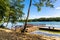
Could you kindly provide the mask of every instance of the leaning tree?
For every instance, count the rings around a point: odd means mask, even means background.
[[[18,19],[22,17],[23,13],[24,14],[22,10],[23,10],[24,7],[23,0],[9,0],[9,3],[10,7],[9,5],[10,8],[6,18],[9,20],[7,20],[7,24],[6,27],[8,24],[8,22],[11,22],[13,27],[13,23],[15,23]]]
[[[43,6],[50,7],[54,8],[52,7],[54,7],[53,4],[56,0],[28,0],[30,1],[28,11],[27,16],[25,21],[24,30],[23,28],[22,32],[25,32],[25,28],[26,29],[29,16],[31,7],[33,4],[36,8],[37,6],[38,11],[40,11]],[[32,2],[33,2],[33,3],[32,4]]]
[[[6,14],[4,14],[8,11],[9,5],[9,0],[0,0],[0,23],[2,23],[3,25],[4,19],[6,16]]]

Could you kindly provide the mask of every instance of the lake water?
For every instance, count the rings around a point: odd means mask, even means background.
[[[49,25],[51,27],[60,28],[60,22],[28,22],[28,24],[38,25],[43,24],[44,24],[48,27]],[[31,32],[34,34],[43,34],[49,36],[56,36],[60,37],[60,34],[52,34],[51,32],[51,34],[47,32],[43,32],[39,30],[37,31]],[[16,22],[18,23],[14,24],[14,26],[17,25],[24,25],[24,23],[22,22]],[[9,22],[8,24],[8,28],[11,28],[12,24],[12,23]],[[4,25],[5,27],[7,23],[4,23]]]
[[[60,34],[54,33],[45,32],[38,30],[30,33],[33,34],[39,34],[43,35],[50,36],[60,37]]]
[[[27,22],[30,24],[38,25],[41,24],[45,24],[48,28],[48,26],[53,27],[60,28],[60,22]]]
[[[45,24],[48,28],[48,26],[58,28],[60,28],[60,22],[28,22],[28,24],[38,25],[43,24]],[[16,22],[18,23],[14,24],[14,26],[17,25],[23,25],[25,23],[21,22]],[[12,23],[9,22],[8,24],[8,28],[11,28],[12,24]],[[4,23],[4,25],[5,27],[7,23]]]

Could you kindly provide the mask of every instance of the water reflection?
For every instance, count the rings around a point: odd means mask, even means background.
[[[38,25],[43,24],[45,24],[48,28],[50,26],[51,27],[60,28],[60,22],[28,22],[28,24]],[[21,22],[16,22],[18,23],[14,24],[14,26],[17,25],[23,25],[25,23]],[[8,28],[11,28],[12,24],[10,21],[8,24]],[[7,23],[4,23],[4,25],[5,27]]]
[[[23,23],[22,22],[18,22],[14,24],[13,25],[14,28],[16,25],[23,25]],[[11,29],[12,23],[10,21],[7,26],[7,28]],[[7,23],[2,24],[5,26],[6,26]]]
[[[54,34],[47,32],[43,32],[39,30],[35,31],[30,33],[35,34],[40,34],[48,36],[51,36],[60,37],[60,34]]]

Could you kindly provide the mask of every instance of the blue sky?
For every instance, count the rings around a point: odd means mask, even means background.
[[[54,8],[44,7],[43,6],[40,12],[38,12],[36,7],[32,5],[30,12],[29,19],[37,18],[46,17],[60,17],[60,0],[57,0],[54,4]],[[24,11],[26,17],[27,13],[29,4],[29,0],[25,0],[25,6],[23,11]]]

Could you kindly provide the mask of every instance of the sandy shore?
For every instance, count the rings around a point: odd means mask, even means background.
[[[0,28],[0,40],[60,40],[60,37],[51,37],[43,35],[39,35],[26,33],[25,34],[17,33],[11,30],[5,29]],[[7,30],[7,31],[6,32],[6,30]]]

